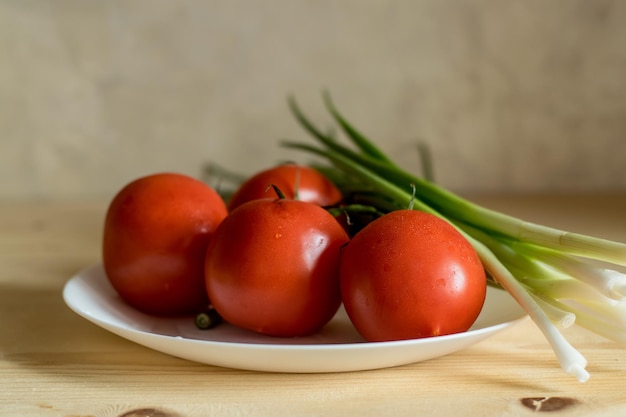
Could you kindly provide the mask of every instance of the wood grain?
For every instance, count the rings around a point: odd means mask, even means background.
[[[626,357],[624,348],[579,328],[567,329],[566,336],[589,360],[590,381],[582,384],[562,372],[542,335],[529,320],[463,351],[430,361],[384,370],[329,374],[280,374],[251,372],[208,366],[174,358],[127,341],[95,326],[70,311],[62,301],[61,290],[67,279],[82,268],[99,260],[101,226],[106,204],[99,202],[69,203],[0,203],[0,416],[116,417],[121,416],[185,417],[198,416],[417,416],[529,416],[538,413],[574,416],[623,416],[626,412],[626,394],[623,388],[626,375]],[[494,208],[573,230],[626,241],[626,196],[528,196],[524,197],[483,197],[476,200]]]

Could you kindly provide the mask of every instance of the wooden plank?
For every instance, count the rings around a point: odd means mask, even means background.
[[[566,329],[566,336],[589,360],[590,381],[582,384],[561,371],[550,348],[539,331],[529,320],[456,354],[421,363],[374,371],[322,374],[281,374],[239,371],[194,363],[159,353],[120,338],[82,319],[67,308],[61,297],[61,290],[67,279],[79,270],[99,260],[99,239],[105,203],[0,203],[0,416],[121,416],[125,415],[180,416],[343,416],[418,415],[527,416],[539,411],[553,410],[558,415],[622,416],[626,411],[626,395],[622,387],[626,376],[626,356],[622,347],[579,328]],[[478,200],[495,208],[526,216],[536,221],[552,221],[559,225],[626,241],[623,215],[626,211],[626,196],[604,196],[600,202],[584,197],[539,197],[518,198],[484,197]]]

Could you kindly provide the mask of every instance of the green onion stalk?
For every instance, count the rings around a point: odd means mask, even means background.
[[[553,349],[562,369],[582,382],[589,378],[586,359],[565,339],[560,330],[575,323],[604,337],[626,344],[626,274],[616,270],[626,265],[626,244],[560,230],[532,223],[480,206],[437,185],[426,176],[414,175],[400,168],[371,141],[352,126],[336,108],[329,94],[323,96],[326,109],[352,146],[341,144],[334,133],[325,133],[314,125],[304,114],[293,97],[288,98],[290,109],[299,123],[316,141],[316,145],[297,141],[284,141],[283,146],[300,150],[322,158],[329,164],[318,167],[338,185],[350,203],[374,207],[380,214],[409,207],[431,213],[449,222],[472,244],[481,259],[491,283],[509,292],[543,333]]]

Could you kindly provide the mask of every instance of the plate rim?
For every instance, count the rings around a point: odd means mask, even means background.
[[[87,285],[89,290],[95,289],[89,280],[97,280],[96,274],[100,274],[107,279],[101,262],[91,265],[79,271],[66,282],[63,288],[63,298],[66,305],[77,314],[92,323],[118,336],[151,349],[189,360],[194,360],[171,353],[171,349],[165,350],[159,349],[141,342],[136,339],[148,338],[152,340],[160,340],[172,343],[179,341],[199,347],[208,347],[241,350],[252,350],[268,352],[289,352],[311,353],[356,351],[363,352],[388,348],[405,349],[411,347],[415,349],[437,343],[449,343],[457,339],[478,339],[468,343],[460,348],[439,356],[444,356],[465,348],[505,329],[528,319],[528,315],[520,309],[520,313],[518,317],[464,332],[433,337],[392,341],[372,342],[365,341],[341,343],[314,343],[292,344],[213,340],[198,339],[185,336],[175,336],[152,332],[142,329],[133,328],[121,320],[121,325],[105,320],[86,311],[72,297],[72,291],[81,290],[75,287],[82,284]],[[105,301],[114,301],[110,298],[114,292],[108,281],[104,285],[108,286],[113,293],[102,295]],[[238,369],[269,371],[265,369],[257,369],[247,366]],[[268,372],[302,372],[309,373],[312,371],[272,371]],[[201,361],[207,364],[215,364],[217,361]],[[312,372],[340,372],[342,371],[314,371]],[[129,338],[128,333],[138,336]],[[150,316],[140,312],[149,319]],[[378,367],[361,369],[377,369]],[[154,316],[155,320],[161,319]],[[231,365],[230,368],[238,368]]]

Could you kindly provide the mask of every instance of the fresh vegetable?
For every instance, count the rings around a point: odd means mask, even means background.
[[[342,197],[341,192],[333,183],[318,171],[308,166],[289,163],[275,166],[264,170],[253,175],[240,185],[228,203],[228,207],[231,211],[245,202],[262,198],[270,198],[274,195],[270,185],[273,185],[280,189],[286,198],[309,202],[322,206],[329,206],[338,203]]]
[[[474,248],[453,226],[436,216],[418,210],[397,210],[385,215],[370,223],[357,233],[342,251],[340,274],[342,299],[347,313],[355,327],[367,341],[388,341],[436,336],[462,332],[469,329],[480,313],[486,296],[486,279],[483,267]]]
[[[103,246],[103,266],[112,285],[127,303],[144,312],[161,315],[173,315],[198,312],[208,304],[204,283],[204,259],[209,240],[214,230],[227,214],[226,205],[218,194],[203,182],[184,175],[173,173],[161,173],[140,178],[123,187],[109,205],[104,225]]]
[[[291,98],[290,105],[295,116],[305,129],[316,139],[320,146],[299,142],[285,142],[286,146],[302,150],[324,158],[333,165],[327,170],[337,172],[333,176],[343,193],[350,196],[350,200],[371,205],[384,212],[406,208],[412,198],[411,184],[415,187],[415,208],[430,213],[448,221],[470,242],[477,252],[493,283],[507,290],[525,310],[542,331],[554,350],[561,367],[581,381],[587,381],[586,360],[564,337],[557,327],[559,323],[570,323],[574,317],[579,325],[608,338],[626,343],[626,275],[616,269],[626,266],[626,244],[563,231],[527,222],[477,205],[423,178],[411,174],[400,168],[368,139],[349,124],[326,94],[325,103],[331,116],[355,147],[348,147],[322,131],[310,122]],[[606,266],[597,266],[596,260],[605,262]]]
[[[340,304],[339,271],[340,248],[349,240],[347,234],[337,221],[324,209],[312,203],[283,198],[267,198],[250,201],[234,209],[218,227],[207,251],[205,269],[206,289],[212,304],[225,321],[237,326],[260,333],[274,336],[291,337],[312,334],[325,325],[335,314]]]

